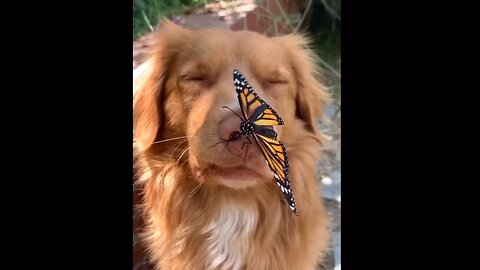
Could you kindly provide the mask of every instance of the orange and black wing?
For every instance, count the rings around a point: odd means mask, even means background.
[[[235,87],[242,112],[244,118],[254,124],[260,126],[268,126],[283,125],[283,121],[276,111],[273,110],[266,102],[261,99],[249,84],[247,80],[244,77],[238,70],[234,70],[233,76]]]
[[[258,96],[258,95],[249,84],[242,74],[238,70],[234,70],[233,77],[236,91],[244,120],[255,124],[255,131],[253,135],[269,167],[273,174],[277,184],[285,198],[291,210],[297,215],[295,202],[290,184],[288,173],[289,168],[286,150],[283,144],[277,140],[277,135],[275,131],[269,127],[277,125],[283,125],[284,123],[282,119],[274,109]]]
[[[295,201],[293,195],[289,178],[289,168],[288,159],[285,147],[281,142],[271,138],[261,135],[257,133],[254,133],[254,137],[262,152],[271,171],[273,172],[276,182],[285,198],[291,210],[297,215],[297,211]]]

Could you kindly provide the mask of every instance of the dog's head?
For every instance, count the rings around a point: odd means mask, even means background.
[[[256,33],[245,31],[234,32],[226,30],[188,30],[165,21],[158,32],[156,41],[140,75],[134,81],[134,137],[137,150],[155,155],[168,154],[163,156],[176,160],[178,166],[189,166],[192,173],[199,182],[208,185],[220,185],[235,189],[250,187],[272,180],[272,176],[260,151],[254,140],[249,144],[246,136],[236,136],[240,130],[241,119],[236,115],[241,113],[232,75],[234,69],[241,71],[255,91],[282,117],[285,125],[272,127],[278,132],[278,138],[286,145],[288,155],[295,155],[295,151],[302,151],[294,145],[308,138],[316,138],[318,134],[316,123],[328,98],[323,86],[317,80],[317,70],[314,55],[307,47],[307,41],[302,36],[292,35],[275,38],[269,38]],[[223,107],[228,106],[232,111]]]

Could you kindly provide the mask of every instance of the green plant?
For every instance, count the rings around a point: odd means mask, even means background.
[[[198,7],[204,5],[208,0],[133,0],[133,38],[134,40],[146,33],[146,32],[153,31],[159,20],[163,17],[171,18],[173,16],[181,14],[185,7]]]
[[[307,30],[314,39],[314,46],[320,59],[320,63],[324,70],[326,82],[335,100],[339,100],[341,92],[341,9],[341,4],[340,0],[313,0],[310,11]]]

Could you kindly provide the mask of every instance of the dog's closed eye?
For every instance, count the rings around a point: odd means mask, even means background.
[[[272,79],[267,79],[262,83],[262,87],[265,89],[270,89],[272,88],[283,87],[289,84],[288,80],[281,78],[270,78]]]
[[[284,79],[269,79],[268,82],[270,84],[288,84],[288,80]]]
[[[204,75],[196,74],[186,74],[181,76],[181,80],[185,82],[205,82],[207,79],[208,78]]]
[[[212,84],[208,76],[201,74],[191,73],[193,74],[187,74],[180,76],[180,83],[184,85],[187,89],[192,89],[190,90],[197,89],[204,89]]]

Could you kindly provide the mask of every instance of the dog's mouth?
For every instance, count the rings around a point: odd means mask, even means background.
[[[220,177],[227,181],[245,181],[254,180],[258,178],[263,178],[258,172],[243,165],[234,167],[221,167],[217,165],[213,164],[210,165],[208,170],[210,174]]]
[[[244,165],[228,167],[220,166],[216,164],[210,164],[204,168],[206,169],[200,169],[194,170],[196,175],[200,179],[209,181],[213,180],[217,183],[231,188],[238,189],[247,188],[255,185],[266,180],[266,176],[256,168],[254,168]]]

